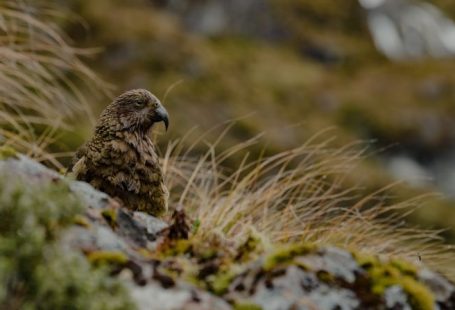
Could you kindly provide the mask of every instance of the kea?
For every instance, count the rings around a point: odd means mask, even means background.
[[[169,195],[163,179],[163,173],[154,145],[149,137],[154,123],[163,122],[167,130],[169,124],[168,113],[159,100],[149,91],[142,89],[137,89],[125,92],[108,105],[102,113],[95,128],[93,137],[76,152],[70,172],[79,180],[87,182],[96,188],[121,201],[123,205],[132,210],[143,211],[154,216],[162,215],[167,209]]]

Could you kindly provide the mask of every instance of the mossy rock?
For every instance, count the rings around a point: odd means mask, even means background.
[[[3,145],[4,146],[0,146],[0,160],[5,160],[11,158],[16,158],[17,156],[17,151],[13,148],[9,146]]]
[[[115,251],[96,251],[89,253],[87,256],[88,260],[94,265],[96,266],[111,265],[123,265],[127,263],[128,261],[128,257],[123,252]]]
[[[398,259],[393,259],[389,261],[381,261],[378,257],[370,255],[355,254],[355,256],[360,265],[366,270],[369,276],[371,285],[371,290],[374,294],[383,295],[387,288],[396,285],[402,288],[407,295],[412,305],[415,309],[429,310],[434,309],[435,302],[435,298],[430,289],[420,282],[417,276],[419,268],[411,263]]]
[[[279,247],[270,254],[265,257],[263,264],[263,268],[265,271],[269,271],[281,264],[291,264],[294,257],[308,254],[315,251],[318,248],[312,244],[296,244],[292,245],[288,245]]]
[[[60,238],[82,213],[84,209],[80,202],[69,190],[68,185],[63,182],[56,182],[48,184],[32,184],[19,179],[11,179],[9,174],[0,170],[0,233],[1,237],[0,256],[0,308],[5,309],[132,309],[136,307],[120,282],[109,277],[106,271],[91,267],[80,252],[64,250]]]

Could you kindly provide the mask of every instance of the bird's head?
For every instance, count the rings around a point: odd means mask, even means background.
[[[101,117],[102,123],[104,119],[109,120],[110,125],[115,127],[116,130],[124,130],[148,132],[156,122],[164,122],[167,131],[169,123],[168,113],[159,100],[150,92],[144,89],[135,89],[124,93],[118,97],[106,108]]]

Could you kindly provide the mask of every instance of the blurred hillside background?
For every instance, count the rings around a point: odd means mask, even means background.
[[[171,116],[171,130],[166,136],[158,139],[163,148],[169,140],[180,138],[192,130],[186,141],[189,146],[204,133],[206,141],[215,141],[220,131],[207,131],[231,120],[237,120],[218,147],[224,149],[263,133],[259,143],[249,149],[252,158],[298,146],[322,131],[328,130],[315,138],[340,148],[360,140],[359,149],[368,147],[364,159],[346,179],[344,187],[370,193],[396,181],[405,181],[377,195],[383,200],[400,200],[432,192],[443,193],[422,200],[422,209],[409,216],[410,220],[425,227],[447,229],[442,233],[450,243],[455,241],[455,59],[455,2],[448,0],[417,1],[397,0],[231,0],[197,0],[191,1],[169,0],[58,0],[59,4],[71,18],[62,20],[57,14],[54,21],[63,26],[75,47],[97,48],[88,60],[89,65],[115,87],[112,93],[117,94],[127,89],[142,87],[149,89],[162,99],[166,95],[165,104]],[[65,134],[53,147],[56,152],[72,152],[90,135],[93,123],[85,118],[73,120],[76,130]],[[98,96],[91,99],[96,116],[109,100]],[[240,164],[240,157],[227,163],[234,167]]]

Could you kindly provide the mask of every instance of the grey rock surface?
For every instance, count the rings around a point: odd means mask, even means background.
[[[212,295],[194,288],[184,287],[168,289],[163,288],[158,284],[154,283],[143,287],[136,287],[132,288],[132,295],[137,304],[140,309],[149,310],[228,310],[233,308],[228,303],[221,299]]]
[[[81,251],[90,257],[91,253],[104,252],[121,254],[125,261],[113,273],[124,281],[139,309],[156,310],[255,309],[274,310],[306,310],[317,309],[326,310],[339,309],[343,310],[358,309],[412,309],[411,298],[405,288],[395,284],[387,287],[381,296],[371,292],[371,284],[367,268],[360,265],[350,252],[334,247],[322,247],[292,256],[290,260],[280,261],[270,268],[264,268],[265,257],[238,266],[225,291],[217,295],[177,278],[171,278],[166,272],[169,265],[176,262],[172,257],[166,262],[144,255],[143,252],[154,253],[158,243],[164,238],[163,233],[172,227],[161,220],[140,212],[129,211],[107,195],[96,190],[86,183],[75,181],[63,176],[24,156],[20,155],[0,161],[0,172],[13,178],[17,178],[32,186],[38,186],[63,182],[67,184],[70,194],[77,196],[86,207],[84,215],[61,236],[60,244],[68,251]],[[417,274],[407,275],[425,286],[434,296],[434,309],[455,309],[455,285],[442,276],[422,266]],[[196,262],[191,268],[210,267],[212,262],[208,261],[199,266]],[[214,261],[223,256],[215,255]]]

